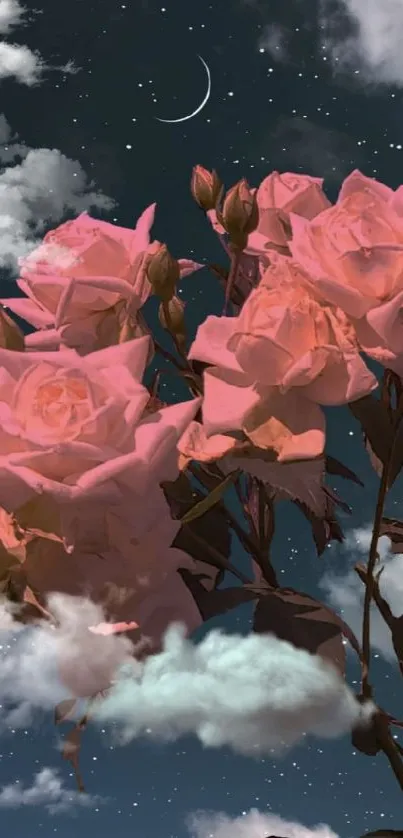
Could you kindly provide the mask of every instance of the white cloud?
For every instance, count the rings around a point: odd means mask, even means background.
[[[366,563],[371,539],[372,525],[349,531],[342,549],[347,554],[349,562],[348,569],[341,571],[331,569],[325,572],[320,582],[320,586],[326,593],[329,604],[341,613],[347,623],[360,639],[362,632],[362,618],[365,587],[353,569],[357,562]],[[377,570],[384,569],[380,579],[380,590],[395,616],[400,616],[403,612],[403,555],[394,555],[389,552],[390,540],[383,536],[379,541],[378,550],[381,562],[377,565]],[[390,631],[373,603],[371,610],[371,647],[389,661],[397,663],[391,639]]]
[[[321,659],[270,635],[227,635],[214,629],[197,645],[186,639],[180,625],[170,627],[165,637],[162,652],[128,668],[94,712],[94,717],[103,722],[116,721],[121,731],[121,742],[125,743],[146,733],[155,738],[170,741],[189,733],[194,733],[206,747],[229,745],[236,751],[248,755],[280,751],[297,743],[307,734],[331,738],[346,733],[359,718],[359,708],[353,695],[335,670]]]
[[[0,80],[11,76],[17,81],[28,86],[32,86],[40,82],[45,71],[56,70],[65,73],[77,73],[78,69],[71,60],[63,66],[47,65],[39,53],[24,45],[0,41]],[[0,36],[6,36],[15,28],[27,24],[26,16],[29,10],[17,0],[0,0]]]
[[[0,0],[0,35],[8,34],[15,26],[21,25],[22,22],[27,10],[19,3],[19,0]]]
[[[106,686],[117,669],[128,657],[133,647],[129,640],[121,635],[98,636],[88,631],[88,627],[103,622],[105,618],[101,609],[90,601],[77,597],[54,594],[49,599],[49,607],[57,622],[57,628],[45,621],[35,626],[25,626],[14,621],[8,604],[3,603],[0,608],[0,727],[29,725],[35,710],[53,710],[56,704],[74,693],[88,695]]]
[[[43,767],[35,776],[31,786],[23,786],[19,781],[3,786],[0,790],[0,808],[19,808],[25,806],[43,806],[51,814],[71,812],[74,808],[79,806],[87,808],[105,802],[101,797],[84,794],[74,790],[65,789],[57,771],[49,767]]]
[[[328,825],[320,824],[311,828],[295,822],[289,821],[272,814],[262,813],[255,809],[251,809],[247,814],[239,817],[231,818],[223,813],[197,812],[188,818],[188,828],[193,838],[239,838],[266,838],[266,836],[282,836],[282,838],[339,838],[336,834]]]
[[[360,79],[364,82],[403,85],[403,53],[401,47],[403,36],[403,0],[328,0],[319,0],[319,32],[322,45],[326,47],[326,54],[330,55],[334,69],[349,73],[358,83]]]
[[[116,206],[113,200],[96,189],[93,181],[88,181],[85,173],[80,164],[62,154],[59,150],[46,148],[32,149],[18,140],[18,135],[13,136],[9,125],[4,115],[0,114],[0,197],[0,268],[11,269],[15,275],[18,269],[18,258],[24,256],[37,246],[43,235],[46,225],[60,223],[67,212],[79,213],[90,209],[109,210]]]

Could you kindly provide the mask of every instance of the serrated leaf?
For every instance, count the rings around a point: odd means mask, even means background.
[[[245,587],[231,587],[219,590],[208,590],[202,585],[203,574],[193,574],[187,569],[179,567],[178,572],[193,597],[201,616],[204,621],[225,613],[242,604],[256,600],[258,596],[257,591],[249,590]]]
[[[209,494],[197,503],[186,513],[179,520],[181,521],[182,525],[191,523],[201,517],[216,505],[221,499],[226,491],[236,480],[240,474],[240,470],[236,469],[228,475]]]
[[[272,632],[280,639],[290,642],[297,648],[305,649],[313,654],[317,654],[330,661],[344,676],[345,658],[345,652],[342,640],[342,634],[346,637],[360,658],[361,654],[359,644],[354,634],[346,623],[330,608],[307,594],[288,588],[267,591],[265,596],[261,597],[256,607],[253,625],[253,631],[259,633]]]
[[[348,404],[348,406],[351,412],[360,423],[362,429],[369,442],[372,449],[377,458],[384,464],[386,461],[389,453],[393,430],[387,407],[384,403],[371,394]]]
[[[391,540],[391,551],[395,554],[399,554],[403,552],[403,522],[398,519],[383,517],[381,521],[380,530],[380,536],[386,535]]]
[[[364,488],[364,484],[356,474],[343,463],[337,459],[330,455],[326,455],[325,459],[325,463],[326,473],[341,477],[348,480]]]
[[[200,568],[201,573],[209,568],[215,568],[213,583],[216,587],[221,583],[224,572],[227,568],[215,561],[211,562],[206,555],[205,543],[210,539],[212,531],[214,534],[214,545],[222,557],[229,558],[231,547],[231,538],[229,525],[218,506],[214,506],[202,517],[197,519],[190,524],[182,526],[171,545],[182,550],[194,559],[196,571]],[[192,484],[187,474],[181,473],[175,482],[163,482],[162,487],[173,517],[178,519],[194,506],[195,500],[201,500],[205,495]],[[213,489],[221,480],[215,479]]]

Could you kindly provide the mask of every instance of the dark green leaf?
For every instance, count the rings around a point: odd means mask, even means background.
[[[348,404],[348,406],[351,412],[360,423],[363,433],[367,438],[374,453],[383,465],[386,461],[389,453],[392,438],[393,428],[389,416],[387,406],[382,402],[371,394]]]
[[[326,472],[333,475],[342,477],[351,481],[362,487],[364,487],[363,483],[357,475],[343,463],[337,459],[329,455],[325,456],[325,464]]]
[[[240,470],[238,468],[232,472],[217,486],[207,495],[199,501],[180,518],[182,524],[188,524],[203,516],[207,512],[215,506],[221,499],[226,491],[236,480],[240,474]]]
[[[206,590],[202,583],[203,574],[193,574],[188,569],[180,568],[178,572],[194,599],[204,621],[225,613],[242,604],[256,600],[258,592],[242,587],[232,587],[219,590]]]
[[[290,642],[297,648],[305,649],[313,654],[317,654],[330,661],[344,674],[345,660],[345,652],[342,640],[342,634],[346,637],[359,656],[361,655],[357,639],[347,624],[330,608],[307,594],[288,588],[269,591],[259,599],[255,611],[253,630],[258,633],[272,632],[280,639]]]

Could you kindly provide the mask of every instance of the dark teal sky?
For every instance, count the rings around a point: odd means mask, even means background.
[[[39,51],[47,63],[60,66],[74,59],[78,73],[45,72],[41,84],[29,87],[10,77],[1,80],[0,171],[0,220],[8,211],[21,221],[24,211],[34,228],[43,222],[43,232],[86,207],[66,196],[74,174],[73,164],[63,179],[49,173],[49,163],[35,159],[26,175],[27,150],[53,149],[78,162],[98,193],[112,197],[117,205],[108,212],[95,207],[91,213],[131,228],[141,211],[154,200],[159,204],[153,236],[166,242],[175,256],[190,256],[200,261],[225,261],[224,255],[189,194],[191,167],[197,163],[216,168],[228,187],[244,175],[253,186],[274,169],[324,176],[327,196],[335,201],[341,180],[355,167],[395,188],[403,182],[402,149],[403,66],[393,30],[403,32],[403,13],[389,31],[389,51],[384,49],[382,32],[374,28],[373,4],[367,1],[366,41],[348,14],[353,2],[238,0],[126,0],[125,4],[111,0],[41,0],[39,14],[28,15],[26,26],[16,29],[9,40]],[[187,838],[186,818],[197,810],[221,812],[234,819],[253,808],[310,827],[323,823],[340,838],[356,838],[369,828],[402,828],[402,796],[382,756],[375,760],[353,752],[348,737],[335,741],[312,740],[281,759],[254,760],[236,755],[228,749],[208,750],[189,737],[169,746],[135,742],[125,748],[112,747],[108,735],[89,729],[85,737],[82,764],[89,791],[110,798],[100,809],[78,810],[76,816],[50,815],[42,805],[1,810],[1,829],[4,836],[83,838],[96,831],[97,838]],[[282,504],[274,548],[274,565],[286,584],[324,597],[319,582],[336,565],[344,578],[358,554],[351,549],[331,548],[318,560],[306,521],[294,507]],[[350,531],[370,522],[377,482],[360,444],[357,424],[347,410],[328,411],[329,452],[355,469],[366,485],[363,489],[336,481],[343,497],[352,507],[352,515],[341,514],[342,525]],[[52,719],[37,719],[30,730],[9,731],[1,740],[0,786],[15,782],[29,785],[41,765],[60,767]],[[215,278],[205,269],[182,283],[191,330],[209,313],[221,313],[222,294]],[[374,662],[379,700],[398,715],[403,689],[396,670],[381,653]],[[194,109],[205,89],[205,76],[196,55],[201,54],[211,68],[212,90],[208,105],[193,121],[167,126],[152,119],[155,115],[176,117]],[[229,630],[248,631],[250,614],[248,607],[220,621]],[[402,515],[400,482],[388,504],[391,514]],[[11,274],[3,271],[1,295],[16,295]],[[55,188],[60,198],[59,217],[49,197],[49,188]],[[156,313],[152,301],[145,309],[152,324]],[[15,171],[16,192],[10,192],[10,172]],[[60,766],[68,784],[75,788],[66,766]],[[238,543],[234,543],[234,556],[243,561]],[[384,62],[376,66],[376,46]],[[340,41],[349,44],[348,51],[339,51]],[[318,833],[317,838],[331,838],[331,832]],[[353,680],[358,674],[351,664],[349,674]],[[312,838],[296,832],[291,838]],[[383,2],[385,16],[392,3]]]

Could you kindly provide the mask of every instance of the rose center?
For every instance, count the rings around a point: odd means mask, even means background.
[[[74,378],[57,381],[48,381],[38,386],[32,405],[32,412],[34,416],[52,429],[64,429],[70,425],[75,425],[85,420],[90,414],[87,389],[83,381]]]

